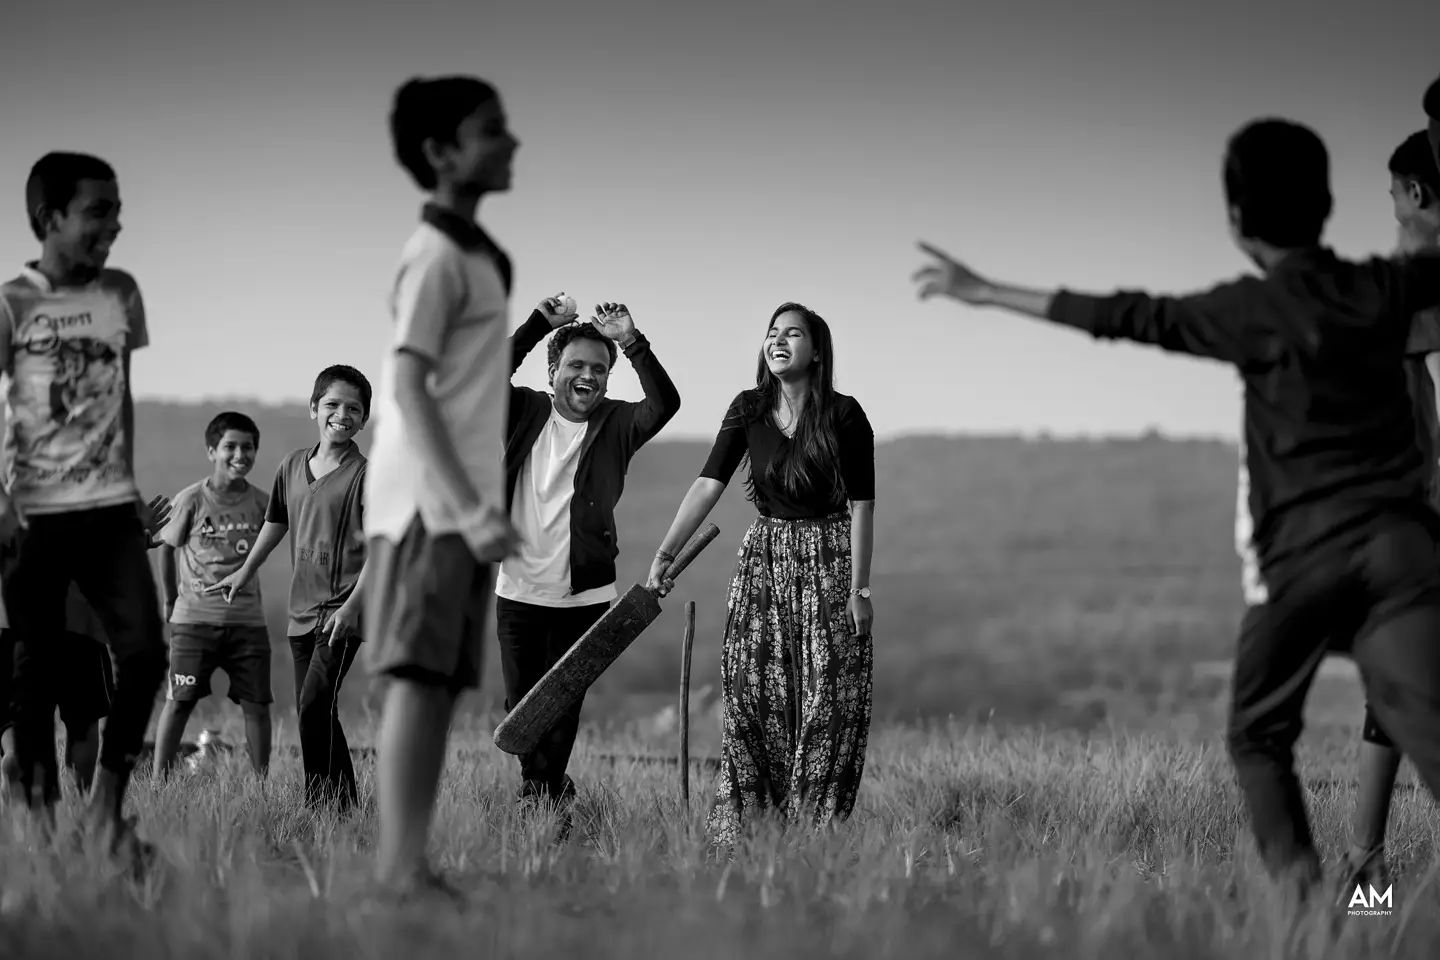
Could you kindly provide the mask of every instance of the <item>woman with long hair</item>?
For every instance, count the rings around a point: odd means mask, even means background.
[[[821,317],[798,303],[784,303],[772,315],[758,361],[755,387],[741,392],[730,405],[704,468],[685,496],[652,564],[648,585],[665,595],[673,585],[667,574],[675,555],[707,517],[742,461],[748,460],[747,492],[759,515],[744,535],[728,595],[722,659],[723,731],[720,775],[707,829],[714,844],[734,845],[745,822],[765,810],[820,826],[850,815],[861,781],[871,713],[872,651],[869,577],[873,542],[874,446],[872,429],[858,401],[834,390],[834,353],[829,327]]]

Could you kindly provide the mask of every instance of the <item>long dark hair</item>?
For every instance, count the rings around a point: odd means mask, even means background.
[[[833,341],[829,326],[817,313],[798,303],[786,302],[776,308],[767,324],[767,332],[778,317],[787,312],[797,313],[806,321],[813,349],[813,357],[809,372],[809,393],[790,442],[782,446],[766,467],[764,481],[796,497],[828,491],[834,499],[843,500],[846,492],[839,468],[839,441],[835,414],[834,365]],[[770,417],[781,395],[780,380],[769,371],[763,344],[758,357],[755,390],[750,392],[745,413],[748,420]],[[755,497],[753,477],[747,477],[747,489],[753,501]]]

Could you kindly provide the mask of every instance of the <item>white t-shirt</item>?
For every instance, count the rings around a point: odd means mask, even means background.
[[[428,385],[450,439],[481,502],[501,506],[505,497],[503,457],[509,386],[508,302],[500,273],[487,253],[465,251],[438,227],[423,221],[405,246],[390,302],[395,325],[392,345],[381,364],[374,404],[375,422],[365,490],[365,533],[398,542],[417,511],[428,533],[457,532],[462,520],[427,476],[413,439],[413,431],[402,420],[395,395],[395,364],[399,350],[421,355],[433,363]]]
[[[617,596],[614,583],[571,594],[570,533],[570,510],[578,461],[589,426],[588,421],[571,422],[553,411],[537,437],[520,471],[510,517],[522,541],[518,555],[503,560],[496,583],[496,595],[510,600],[550,607],[575,607],[609,602]]]
[[[0,286],[0,365],[6,374],[5,466],[11,496],[22,509],[33,514],[65,512],[124,504],[137,498],[136,484],[125,459],[124,401],[128,392],[125,357],[149,342],[143,302],[134,278],[121,270],[105,269],[88,285],[56,289],[34,266],[26,266],[18,277]]]

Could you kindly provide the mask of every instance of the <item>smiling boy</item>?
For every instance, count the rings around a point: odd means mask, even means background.
[[[161,534],[162,589],[171,633],[170,675],[156,735],[154,770],[163,776],[173,767],[186,724],[196,705],[211,693],[210,680],[215,669],[224,669],[229,680],[229,697],[243,709],[248,750],[253,769],[263,777],[268,769],[271,741],[271,652],[259,584],[249,583],[228,601],[205,591],[241,566],[264,526],[268,497],[245,479],[254,465],[260,431],[250,416],[227,410],[209,421],[204,434],[211,475],[181,490],[174,498],[172,518]]]
[[[158,600],[148,558],[147,509],[134,480],[134,413],[130,376],[131,354],[149,343],[145,310],[137,282],[130,274],[106,266],[120,230],[120,193],[114,169],[104,161],[88,154],[49,153],[33,165],[24,198],[30,226],[42,246],[40,257],[0,288],[0,368],[5,374],[5,490],[0,493],[0,547],[15,546],[13,565],[4,578],[4,599],[16,641],[16,676],[30,679],[17,685],[14,721],[20,799],[49,821],[59,796],[54,730],[55,686],[63,676],[62,646],[51,641],[65,631],[66,596],[73,582],[102,623],[112,658],[115,691],[85,821],[109,851],[138,867],[150,852],[123,817],[123,803],[165,668],[165,648]]]
[[[305,781],[304,804],[310,808],[333,804],[343,813],[358,804],[358,792],[348,744],[338,714],[339,691],[359,649],[361,600],[366,564],[363,493],[367,461],[354,440],[369,418],[372,392],[369,381],[354,367],[338,365],[326,368],[317,377],[311,394],[310,415],[317,423],[318,443],[289,453],[277,469],[262,529],[240,568],[203,592],[236,601],[270,554],[289,533],[292,568],[287,631],[295,669],[296,704]]]

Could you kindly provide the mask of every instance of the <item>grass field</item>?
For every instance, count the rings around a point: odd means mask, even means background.
[[[1397,876],[1391,917],[1345,917],[1343,907],[1292,911],[1259,872],[1223,754],[1203,742],[1148,735],[1017,732],[941,724],[875,731],[859,807],[849,823],[827,835],[765,828],[728,863],[708,855],[702,829],[711,777],[703,762],[694,763],[691,809],[681,807],[675,765],[635,760],[657,746],[619,732],[582,736],[574,771],[581,786],[572,838],[556,845],[552,815],[520,812],[512,801],[516,772],[474,724],[458,731],[436,824],[434,850],[469,899],[465,907],[387,905],[368,888],[374,811],[344,823],[299,813],[297,764],[282,758],[262,790],[237,755],[157,788],[142,777],[134,793],[143,832],[158,842],[166,863],[139,886],[118,879],[97,859],[0,839],[1,941],[5,957],[372,958],[447,956],[520,957],[855,957],[1431,957],[1440,932],[1440,892],[1429,866],[1440,834],[1430,801],[1406,782],[1397,793],[1391,840]],[[1343,734],[1310,744],[1302,758],[1320,845],[1330,860],[1344,848],[1354,738]],[[362,759],[361,776],[367,789],[372,766]]]
[[[515,763],[489,743],[499,699],[495,653],[489,651],[486,684],[464,704],[435,831],[434,851],[470,897],[468,909],[396,909],[375,899],[367,886],[375,828],[373,808],[344,823],[302,814],[283,609],[288,564],[281,550],[261,573],[273,635],[278,750],[270,781],[261,789],[236,756],[158,788],[139,773],[131,801],[145,835],[160,845],[165,865],[138,887],[115,881],[103,862],[0,832],[0,957],[360,958],[442,956],[527,957],[775,957],[1431,957],[1440,938],[1440,882],[1431,873],[1438,831],[1434,805],[1404,766],[1388,840],[1396,868],[1391,917],[1354,917],[1326,904],[1297,916],[1262,877],[1221,743],[1230,650],[1241,612],[1233,545],[1235,449],[1221,442],[1142,439],[1038,441],[1015,437],[909,437],[877,444],[875,720],[859,807],[851,821],[828,836],[766,830],[730,863],[708,857],[702,830],[719,730],[716,699],[725,589],[751,509],[734,483],[713,515],[722,537],[686,572],[659,619],[591,689],[572,772],[581,785],[575,835],[555,845],[552,820],[515,809]],[[1331,660],[1311,694],[1300,758],[1322,853],[1332,867],[1346,847],[1362,699],[1352,665]],[[637,579],[707,451],[703,442],[653,442],[633,461],[618,513],[621,586]],[[143,491],[171,494],[205,472],[199,432],[220,405],[138,404],[137,464]],[[679,806],[673,713],[679,669],[680,608],[696,600],[691,810]],[[264,431],[254,482],[267,487],[276,461],[314,436],[303,410],[246,407]],[[344,689],[343,706],[367,794],[377,691],[359,668]],[[239,744],[238,713],[217,695],[197,709],[189,735],[208,725]]]

